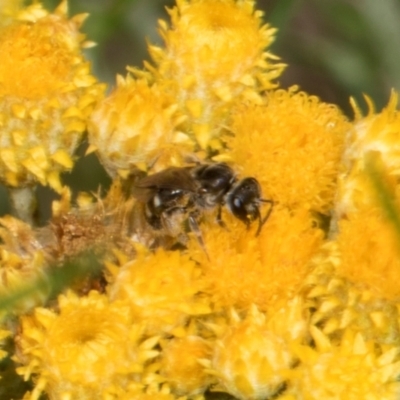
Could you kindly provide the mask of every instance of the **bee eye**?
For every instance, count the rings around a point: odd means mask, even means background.
[[[242,202],[239,198],[235,197],[233,200],[233,204],[234,208],[241,208],[242,206]]]

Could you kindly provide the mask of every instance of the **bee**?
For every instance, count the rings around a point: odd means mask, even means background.
[[[205,248],[199,225],[200,218],[206,213],[217,210],[216,220],[219,225],[224,226],[221,215],[223,207],[227,208],[236,218],[245,223],[248,229],[253,221],[258,220],[257,237],[273,209],[273,200],[262,199],[260,183],[254,178],[249,177],[239,180],[231,167],[224,163],[204,163],[195,166],[185,167],[171,167],[140,179],[134,186],[132,194],[135,199],[143,204],[145,218],[148,224],[155,230],[170,237],[177,237],[181,235],[183,225],[187,222],[189,226],[189,230],[195,234],[200,245]],[[260,210],[261,203],[269,203],[270,207],[266,215],[262,218]]]
[[[145,177],[139,180],[133,187],[132,193],[133,197],[143,205],[145,219],[152,228],[164,235],[174,238],[180,236],[184,222],[187,220],[191,230],[195,233],[199,231],[197,224],[197,215],[199,211],[195,206],[194,201],[196,194],[200,189],[200,184],[193,179],[190,173],[190,168],[186,167],[171,167],[156,173]]]

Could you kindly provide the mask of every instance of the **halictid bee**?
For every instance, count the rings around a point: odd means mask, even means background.
[[[135,184],[132,193],[136,199],[144,204],[145,219],[152,228],[172,237],[176,237],[182,233],[182,227],[186,220],[190,229],[197,237],[200,244],[204,247],[198,221],[205,212],[217,210],[217,222],[224,227],[221,215],[224,206],[237,218],[243,222],[249,227],[252,222],[258,220],[256,235],[260,234],[262,228],[272,211],[274,201],[261,198],[261,188],[259,182],[254,177],[249,177],[239,180],[232,169],[225,163],[205,163],[190,167],[171,167],[154,174],[144,177]],[[271,206],[263,218],[260,211],[261,203],[267,203]]]

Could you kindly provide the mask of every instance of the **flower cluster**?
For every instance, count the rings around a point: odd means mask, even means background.
[[[85,16],[68,17],[66,0],[51,14],[37,2],[25,8],[17,2],[0,6],[0,125],[0,180],[9,188],[15,215],[0,218],[0,313],[2,317],[0,358],[8,357],[15,376],[29,383],[23,400],[45,398],[53,400],[154,400],[201,400],[212,398],[299,400],[336,399],[397,399],[400,395],[400,278],[399,229],[395,222],[400,204],[399,173],[400,114],[397,110],[397,94],[393,92],[387,107],[378,114],[367,97],[370,110],[364,117],[353,100],[355,120],[348,120],[340,109],[296,88],[280,88],[278,79],[285,66],[268,49],[277,31],[265,23],[253,0],[178,0],[169,11],[170,23],[160,21],[163,46],[148,45],[151,59],[142,71],[129,65],[127,76],[118,75],[114,89],[105,97],[104,86],[93,76],[81,50],[90,44],[79,31]],[[87,131],[88,153],[95,153],[113,181],[106,196],[81,193],[74,197],[59,175],[74,166],[74,151]],[[35,226],[33,192],[36,185],[49,185],[60,197],[52,203],[52,218],[44,228]],[[84,268],[55,295],[55,278],[79,261]],[[216,166],[233,173],[222,194],[215,195],[224,177],[204,177]],[[100,266],[95,274],[86,264]],[[376,182],[386,191],[379,193]]]

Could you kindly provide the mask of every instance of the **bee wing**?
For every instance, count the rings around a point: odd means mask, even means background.
[[[152,197],[156,194],[157,190],[152,188],[144,188],[136,187],[136,186],[131,189],[131,193],[133,197],[137,200],[141,202],[146,203],[151,200]]]
[[[146,177],[145,177],[136,183],[132,191],[132,195],[138,200],[144,202],[148,201],[161,189],[179,189],[191,192],[195,192],[198,190],[199,186],[190,174],[190,168],[172,167]]]

